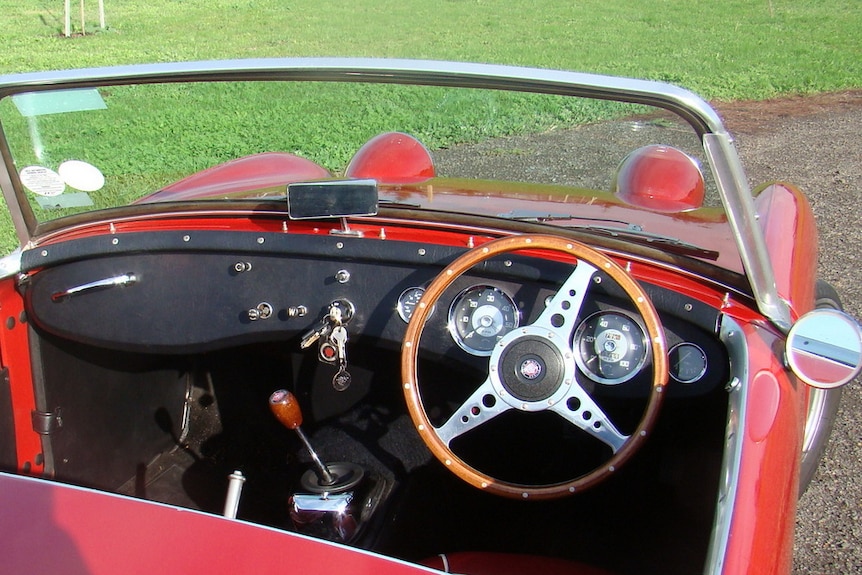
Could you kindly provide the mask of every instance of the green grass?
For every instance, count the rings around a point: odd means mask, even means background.
[[[163,61],[286,56],[367,56],[478,61],[586,71],[669,81],[716,100],[758,99],[787,94],[810,93],[862,87],[862,11],[857,0],[727,0],[721,1],[663,0],[635,4],[629,0],[582,0],[578,2],[495,0],[355,0],[351,2],[324,0],[105,0],[108,28],[99,30],[95,0],[86,0],[86,34],[81,34],[77,2],[73,2],[73,37],[63,37],[63,4],[55,0],[0,0],[0,73]],[[357,101],[333,100],[323,107],[317,94],[316,106],[326,112],[287,145],[280,139],[277,148],[310,156],[336,171],[368,136],[390,128],[384,119],[397,120],[403,110],[385,107],[396,98],[379,98],[372,107],[357,112],[356,105],[369,100],[357,92]],[[414,119],[412,132],[432,147],[507,133],[516,133],[595,117],[596,110],[543,109],[538,99],[524,98],[513,116],[478,121],[470,117],[471,132],[448,120],[450,109]],[[267,117],[230,118],[230,126],[213,126],[211,115],[196,133],[220,133],[219,139],[173,140],[189,164],[178,168],[176,173],[188,173],[189,167],[202,168],[232,157],[234,145],[222,135],[249,133],[241,126],[254,124],[262,150],[267,148]],[[147,154],[171,154],[170,150],[140,148],[137,157],[117,157],[110,133],[102,132],[90,138],[102,147],[92,155],[104,157],[99,166],[146,160]],[[184,126],[211,96],[203,94],[199,103],[175,110]],[[16,242],[8,231],[0,236],[3,252]],[[118,165],[113,173],[135,174],[137,167]],[[100,128],[124,138],[119,124]],[[166,139],[159,134],[140,134],[155,142]],[[276,121],[270,128],[278,138],[284,137]],[[267,102],[257,108],[275,118]],[[341,132],[332,134],[338,118],[343,118]],[[298,113],[293,109],[280,111],[279,118]],[[328,126],[326,136],[314,128],[319,124]],[[301,98],[279,99],[301,106]],[[59,119],[58,133],[68,133]],[[152,102],[153,109],[163,114],[163,108]],[[395,122],[398,130],[411,125]],[[161,97],[175,97],[168,89]]]
[[[99,32],[95,0],[86,0],[87,35],[63,38],[63,3],[56,0],[0,0],[0,73],[129,63],[245,57],[303,56],[368,56],[448,59],[525,65],[589,71],[673,81],[713,99],[765,98],[788,93],[806,93],[862,87],[862,10],[858,0],[659,0],[655,2],[632,2],[628,0],[581,0],[577,2],[498,0],[351,0],[147,0],[105,0],[108,29]],[[80,32],[77,3],[72,2],[74,31]]]

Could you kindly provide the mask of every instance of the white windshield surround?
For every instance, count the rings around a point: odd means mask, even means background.
[[[687,121],[701,137],[742,261],[760,311],[783,331],[787,331],[792,323],[789,307],[778,294],[762,231],[756,221],[754,203],[736,150],[718,115],[704,100],[687,90],[664,83],[571,72],[493,65],[427,61],[329,58],[303,58],[299,59],[268,59],[144,65],[0,76],[0,97],[40,89],[63,89],[85,87],[108,83],[137,83],[223,79],[242,80],[267,79],[305,81],[351,81],[498,89],[595,98],[655,106],[673,112]],[[9,206],[22,246],[29,242],[36,224],[34,215],[16,187],[17,178],[10,158],[4,158],[6,167],[0,174],[0,187]]]

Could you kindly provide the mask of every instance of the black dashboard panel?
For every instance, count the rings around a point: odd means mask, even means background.
[[[157,234],[142,234],[138,239],[145,244],[162,243],[160,251],[127,249],[96,257],[64,246],[62,257],[31,273],[23,284],[27,312],[34,326],[48,333],[91,346],[139,353],[192,354],[263,341],[279,341],[298,350],[301,336],[318,326],[334,300],[348,300],[356,310],[348,325],[351,347],[398,350],[407,325],[397,312],[399,294],[408,288],[426,286],[443,267],[465,249],[353,238],[307,237],[289,244],[258,240],[259,251],[225,245],[222,233],[215,244],[190,246],[183,250]],[[448,306],[459,293],[474,285],[490,285],[511,297],[518,308],[522,325],[535,320],[544,308],[546,300],[571,270],[568,264],[514,255],[502,259],[490,260],[456,280],[442,298],[424,333],[422,346],[438,357],[469,365],[483,361],[459,349],[447,326]],[[697,381],[676,385],[678,395],[696,394],[720,384],[727,373],[726,354],[714,335],[719,316],[718,310],[667,289],[643,284],[663,320],[669,348],[686,341],[702,349],[710,367]],[[632,308],[613,281],[594,281],[581,317],[601,311],[633,313]],[[607,394],[624,394],[640,387],[636,379],[632,384],[607,389]],[[269,318],[255,318],[257,309],[272,308]],[[114,281],[131,277],[135,281]]]

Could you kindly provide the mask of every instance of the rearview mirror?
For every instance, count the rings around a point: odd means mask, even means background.
[[[378,206],[378,189],[376,180],[368,179],[364,180],[336,180],[290,183],[287,188],[288,217],[292,220],[376,215]]]
[[[826,389],[839,387],[847,383],[857,376],[862,368],[862,329],[852,317],[840,311],[832,309],[817,309],[802,316],[793,326],[788,335],[785,351],[788,362],[793,372],[804,382],[814,387]]]

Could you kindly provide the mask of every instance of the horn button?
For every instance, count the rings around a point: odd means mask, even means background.
[[[510,395],[522,402],[534,402],[546,400],[557,392],[563,380],[565,371],[563,358],[558,349],[545,340],[537,336],[524,336],[507,345],[500,355],[497,363],[498,367],[499,382]]]

